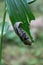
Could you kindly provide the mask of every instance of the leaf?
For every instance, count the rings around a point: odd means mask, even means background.
[[[6,21],[4,28],[3,36],[4,35],[7,33],[9,26],[9,25]],[[0,24],[0,37],[1,35],[2,25],[2,21]]]
[[[14,39],[16,37],[16,33],[15,35],[14,31],[10,30],[6,33],[5,38],[10,39]]]
[[[27,0],[27,3],[30,4],[36,1],[37,0]]]
[[[28,4],[27,4],[26,0],[6,0],[7,11],[8,11],[11,21],[11,22],[14,28],[14,24],[19,21],[21,21],[23,24],[22,28],[23,26],[23,28],[30,36],[31,38],[31,35],[29,29],[29,25],[28,20],[30,21],[34,19],[35,19],[35,18],[30,9]],[[19,4],[18,5],[18,3],[19,3]],[[28,18],[29,19],[27,19],[27,18]]]

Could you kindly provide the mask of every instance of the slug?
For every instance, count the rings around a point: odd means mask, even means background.
[[[14,28],[15,32],[20,38],[24,43],[26,45],[32,46],[31,45],[31,39],[30,41],[29,37],[25,31],[21,28],[22,22],[17,22],[14,24]]]

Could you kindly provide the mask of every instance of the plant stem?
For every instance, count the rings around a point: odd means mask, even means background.
[[[0,46],[0,65],[1,65],[2,54],[2,50],[3,38],[3,34],[5,22],[6,12],[6,7],[5,5],[5,10],[3,19],[2,28],[1,35]]]

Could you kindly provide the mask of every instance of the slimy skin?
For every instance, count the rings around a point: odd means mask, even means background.
[[[21,28],[22,22],[18,22],[14,24],[14,29],[16,33],[24,43],[26,45],[32,46],[31,45],[31,41],[28,36],[26,32]]]

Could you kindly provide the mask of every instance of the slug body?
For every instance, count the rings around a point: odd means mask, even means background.
[[[26,45],[30,45],[31,47],[31,42],[26,32],[21,28],[22,22],[18,22],[14,24],[14,29],[16,33],[24,43]]]

